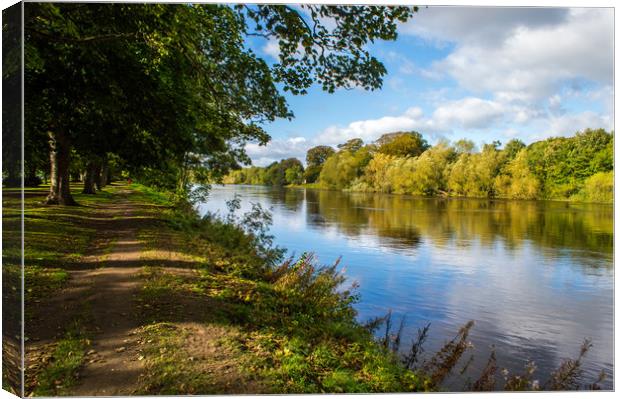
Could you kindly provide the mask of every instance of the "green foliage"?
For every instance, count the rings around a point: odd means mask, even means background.
[[[322,169],[322,165],[320,166],[314,165],[310,166],[309,164],[304,172],[304,176],[303,176],[306,183],[315,183],[318,179],[320,175]]]
[[[317,147],[310,148],[307,152],[306,156],[306,160],[308,167],[313,166],[321,166],[329,157],[335,153],[334,148],[327,146],[315,146]]]
[[[613,182],[613,133],[588,129],[571,137],[552,138],[527,145],[517,139],[510,140],[502,150],[498,141],[483,145],[482,151],[474,152],[474,143],[463,138],[452,145],[444,141],[428,148],[423,138],[417,133],[407,133],[397,132],[384,135],[376,142],[380,147],[362,146],[362,139],[353,139],[339,146],[340,151],[325,158],[317,155],[332,152],[324,149],[313,151],[312,159],[326,160],[321,166],[309,166],[304,174],[306,183],[319,182],[318,187],[365,192],[377,192],[426,196],[451,196],[524,199],[558,199],[582,201],[612,202]],[[249,175],[256,169],[251,168],[233,172],[227,180],[232,183],[250,183]],[[297,171],[290,171],[288,179],[281,169],[274,182],[286,182],[299,181]],[[418,155],[412,156],[422,148],[426,149]]]
[[[429,148],[431,148],[419,132],[397,132],[395,133],[386,134],[377,140],[377,144],[379,144],[378,152],[388,155],[397,156],[397,157],[418,156]]]
[[[335,153],[334,148],[327,146],[316,146],[308,150],[306,156],[307,167],[304,173],[303,179],[304,179],[306,183],[313,183],[317,181],[321,172],[323,165],[327,159]]]
[[[543,198],[566,199],[570,198],[579,192],[583,186],[585,179],[598,172],[606,172],[612,170],[613,164],[611,156],[613,144],[613,135],[601,129],[595,130],[587,129],[569,138],[562,137],[549,139],[531,144],[527,149],[528,153],[528,162],[532,171],[540,180],[543,186],[542,193]]]
[[[369,90],[381,87],[386,68],[366,50],[366,45],[377,40],[395,40],[397,24],[407,21],[416,10],[412,7],[341,6],[303,5],[305,12],[283,5],[152,4],[92,4],[28,3],[25,7],[25,88],[39,95],[27,97],[25,105],[26,118],[27,170],[35,183],[37,173],[49,168],[49,152],[61,156],[50,161],[59,167],[50,168],[58,176],[52,176],[49,203],[74,204],[67,186],[70,170],[90,164],[89,160],[111,156],[118,160],[118,166],[144,183],[187,197],[193,183],[219,182],[230,170],[251,162],[244,149],[249,141],[263,146],[271,139],[262,125],[278,118],[293,118],[281,90],[302,94],[316,81],[329,93],[340,87],[359,86]],[[280,61],[270,66],[247,45],[256,36],[277,41],[280,49]],[[271,184],[283,185],[287,168],[271,171],[265,179]],[[18,39],[18,30],[3,29],[5,38]],[[299,173],[291,173],[290,181],[300,182]],[[9,168],[11,181],[16,181],[15,168]],[[14,73],[5,83],[18,84]],[[71,167],[71,162],[80,159],[85,160]]]
[[[374,190],[364,190],[362,186],[359,185],[353,189],[356,191],[373,191],[389,193],[393,191],[395,187],[399,186],[395,180],[394,176],[387,174],[395,169],[395,157],[393,156],[382,153],[377,153],[370,161],[365,169],[364,180],[368,184],[366,185]]]
[[[513,159],[522,149],[526,147],[526,146],[521,140],[517,139],[512,139],[505,145],[503,150],[506,155],[507,159]]]
[[[612,171],[608,172],[599,172],[587,178],[584,183],[583,189],[576,195],[576,199],[588,201],[609,203],[613,202],[614,194],[614,175]]]
[[[411,178],[410,193],[418,195],[431,196],[440,194],[446,191],[446,176],[445,172],[449,163],[454,156],[454,150],[445,143],[440,143],[426,151],[419,157],[415,161]]]
[[[265,175],[265,183],[269,185],[276,186],[284,186],[286,183],[286,179],[285,174],[286,170],[282,164],[275,161],[274,163],[267,167]]]
[[[596,173],[605,173],[613,170],[613,135],[601,130],[586,130],[571,138],[554,138],[534,143],[527,147],[519,140],[510,140],[501,151],[498,141],[484,145],[481,152],[473,152],[473,142],[459,139],[452,148],[446,143],[441,143],[427,150],[417,157],[407,158],[386,155],[380,149],[396,141],[394,135],[382,140],[383,145],[369,163],[362,177],[352,188],[357,191],[371,191],[430,196],[447,194],[455,196],[480,197],[496,197],[520,199],[569,199],[585,201],[610,202],[613,180],[608,175],[593,177]]]
[[[482,152],[472,154],[465,152],[460,154],[455,162],[450,168],[448,183],[448,188],[451,194],[459,196],[480,197],[496,197],[495,180],[505,162],[505,154],[497,149],[497,143],[484,145]]]
[[[300,165],[295,165],[285,170],[285,179],[287,184],[299,184],[303,183],[304,175],[304,171],[302,166]]]
[[[295,158],[290,158],[273,163],[265,168],[253,167],[235,170],[228,174],[223,180],[224,183],[233,184],[249,184],[279,186],[303,184],[305,174],[303,166],[299,160]]]
[[[353,139],[343,145],[340,151],[327,159],[320,173],[319,182],[321,186],[332,189],[344,189],[349,187],[356,178],[362,176],[364,169],[372,158],[371,148],[367,146],[358,148],[360,142],[350,143],[354,140],[360,139]],[[359,149],[354,151],[355,147]]]
[[[360,149],[361,149],[364,144],[363,140],[359,138],[353,138],[355,139],[351,139],[346,142],[342,144],[337,145],[338,148],[342,151],[356,152]]]
[[[539,197],[540,191],[540,182],[531,171],[528,164],[527,153],[525,150],[520,150],[514,158],[506,165],[506,174],[498,175],[495,180],[495,191],[498,196],[502,197],[520,199],[535,199]]]
[[[408,21],[418,7],[348,6],[337,7],[324,5],[311,5],[305,4],[300,6],[304,13],[288,6],[257,5],[253,6],[240,5],[235,8],[255,23],[253,27],[258,35],[276,40],[280,49],[279,63],[274,66],[274,78],[284,84],[284,89],[295,94],[305,93],[314,80],[325,90],[331,93],[338,87],[348,88],[358,85],[366,89],[375,89],[380,87],[386,71],[383,65],[366,50],[366,45],[376,39],[387,40],[396,40],[398,23]],[[333,21],[333,25],[325,24],[326,20]]]

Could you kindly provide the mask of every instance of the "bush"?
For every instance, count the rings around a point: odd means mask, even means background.
[[[591,176],[585,180],[584,187],[576,197],[576,199],[585,201],[600,202],[608,203],[613,202],[614,192],[614,181],[613,172],[600,172]]]

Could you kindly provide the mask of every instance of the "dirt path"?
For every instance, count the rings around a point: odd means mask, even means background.
[[[92,348],[88,351],[86,363],[81,371],[78,384],[71,390],[70,395],[80,396],[119,395],[130,395],[135,388],[141,372],[141,363],[137,358],[137,344],[134,329],[139,327],[135,309],[134,296],[139,288],[140,259],[142,246],[137,237],[137,226],[130,218],[134,212],[130,203],[125,200],[119,202],[110,216],[117,222],[111,232],[115,235],[109,238],[109,246],[102,248],[96,253],[82,260],[86,263],[99,263],[99,268],[88,271],[77,277],[81,280],[87,280],[92,288],[92,293],[88,300],[95,333],[93,337]]]
[[[78,369],[72,372],[73,381],[65,385],[64,379],[52,380],[59,395],[66,396],[117,396],[159,391],[158,380],[162,377],[159,362],[159,353],[154,357],[148,350],[149,345],[161,344],[157,335],[152,339],[145,339],[145,328],[171,328],[176,332],[164,345],[173,344],[175,352],[170,359],[175,365],[175,373],[184,380],[163,388],[176,392],[199,393],[256,393],[266,390],[253,377],[240,370],[241,353],[225,344],[238,334],[237,328],[224,328],[212,322],[213,299],[190,291],[164,293],[160,296],[144,297],[144,289],[149,283],[149,273],[175,283],[192,282],[199,278],[196,257],[181,250],[173,234],[160,227],[157,206],[134,202],[130,190],[116,190],[114,202],[91,205],[83,222],[97,232],[84,256],[65,263],[64,268],[69,274],[68,284],[62,289],[37,305],[34,319],[29,327],[31,340],[27,347],[29,385],[33,390],[37,385],[36,379],[54,360],[53,353],[58,344],[76,322],[86,342],[85,357]]]

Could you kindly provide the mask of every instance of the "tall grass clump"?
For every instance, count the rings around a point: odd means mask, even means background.
[[[606,379],[606,374],[602,370],[596,381],[587,382],[583,380],[582,360],[592,346],[590,339],[585,339],[576,358],[563,360],[557,368],[549,374],[545,383],[541,384],[533,375],[537,367],[533,361],[527,361],[522,373],[512,373],[505,368],[500,369],[497,363],[496,350],[492,350],[485,366],[473,383],[469,382],[463,387],[461,391],[558,391],[581,390],[601,390],[600,384]],[[408,351],[402,352],[400,345],[403,328],[401,324],[395,334],[391,334],[391,311],[386,316],[378,321],[385,323],[386,331],[385,336],[377,340],[385,348],[390,348],[399,359],[404,367],[414,372],[424,383],[425,390],[440,391],[445,389],[443,385],[447,378],[455,372],[455,367],[463,362],[463,355],[474,346],[468,340],[469,334],[474,325],[473,320],[466,323],[452,340],[446,342],[442,348],[425,360],[420,359],[420,355],[423,351],[422,346],[428,335],[430,324],[418,330],[417,338],[413,339]],[[460,376],[464,374],[473,360],[472,354],[458,372]]]

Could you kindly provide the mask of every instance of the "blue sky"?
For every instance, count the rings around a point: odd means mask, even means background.
[[[412,20],[400,26],[398,39],[393,42],[378,42],[368,48],[388,69],[382,89],[372,92],[359,89],[342,90],[329,94],[314,86],[306,96],[287,95],[287,100],[296,117],[292,121],[280,120],[264,126],[273,139],[266,147],[248,143],[246,148],[255,165],[262,166],[287,157],[303,159],[308,148],[321,144],[334,146],[356,136],[370,143],[382,134],[400,130],[417,130],[433,143],[442,138],[453,140],[468,138],[480,145],[497,139],[504,142],[516,137],[527,143],[552,136],[571,135],[585,127],[613,129],[613,8],[548,8],[430,7],[421,9]],[[255,42],[254,49],[269,62],[277,62],[278,50],[276,42]]]

